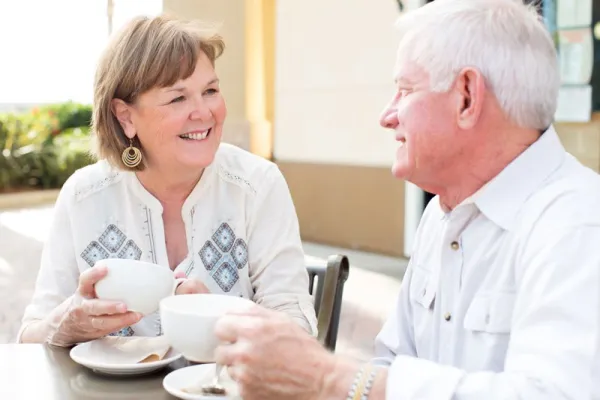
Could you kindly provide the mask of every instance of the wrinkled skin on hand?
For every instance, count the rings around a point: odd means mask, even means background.
[[[330,353],[313,337],[309,335],[286,315],[257,306],[253,306],[246,310],[227,315],[219,320],[215,332],[222,343],[216,350],[216,361],[227,366],[229,374],[238,383],[243,400],[285,400],[289,399],[300,400],[319,399],[323,392],[325,376],[335,368],[335,357]]]
[[[100,264],[85,271],[80,276],[77,292],[54,310],[47,322],[49,327],[47,341],[48,343],[59,346],[67,346],[99,338],[136,323],[142,318],[141,314],[127,311],[127,306],[123,303],[98,299],[93,286],[107,274],[107,268]]]

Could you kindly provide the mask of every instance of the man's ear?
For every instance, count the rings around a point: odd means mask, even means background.
[[[131,109],[129,105],[120,99],[113,99],[111,102],[111,108],[113,113],[119,122],[125,134],[129,139],[133,139],[136,135],[136,131],[132,119]]]
[[[457,125],[464,129],[471,129],[477,122],[481,113],[485,96],[485,81],[483,76],[478,70],[469,67],[460,71],[454,83],[456,96],[457,120]]]

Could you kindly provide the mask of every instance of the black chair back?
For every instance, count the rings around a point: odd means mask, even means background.
[[[343,291],[344,285],[349,275],[349,262],[347,257],[343,255],[331,255],[326,262],[321,263],[311,262],[307,264],[307,268],[309,275],[309,292],[315,296],[315,309],[318,320],[318,338],[325,347],[334,352],[337,340],[342,305]]]

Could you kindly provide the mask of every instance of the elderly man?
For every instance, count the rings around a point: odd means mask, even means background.
[[[245,400],[262,399],[419,399],[464,400],[478,399],[577,400],[600,398],[600,177],[566,153],[552,125],[560,79],[553,42],[533,8],[511,0],[438,0],[402,16],[398,23],[401,34],[395,77],[396,93],[381,117],[382,126],[392,129],[399,144],[393,168],[393,174],[437,195],[428,205],[418,229],[416,243],[394,312],[376,339],[376,361],[363,366],[332,354],[282,316],[257,308],[221,319],[216,331],[225,345],[218,348],[218,359],[239,383]]]

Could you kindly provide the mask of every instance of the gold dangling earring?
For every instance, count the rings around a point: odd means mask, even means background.
[[[125,166],[129,168],[135,168],[141,163],[142,159],[142,153],[137,147],[133,146],[133,141],[134,140],[130,139],[130,145],[123,151],[122,156],[122,161]]]

